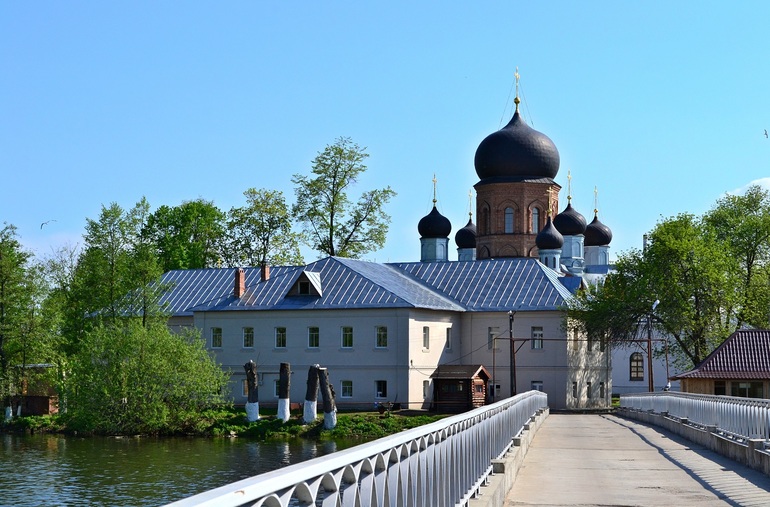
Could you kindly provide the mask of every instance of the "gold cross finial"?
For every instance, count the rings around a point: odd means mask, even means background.
[[[594,194],[595,205],[594,210],[595,216],[599,215],[598,214],[598,190],[596,186],[595,185]]]
[[[520,75],[518,71],[518,67],[516,67],[515,74],[514,73],[515,81],[515,96],[514,101],[516,109],[516,111],[518,111],[519,103],[520,103],[519,92],[519,85]]]
[[[436,174],[434,173],[432,181],[433,183],[433,201],[434,207],[437,202],[436,195],[436,185],[437,183]]]
[[[469,220],[472,220],[472,190],[469,189],[468,195],[469,201],[468,199],[469,206],[468,204],[469,214]]]
[[[555,215],[557,210],[555,209],[556,205],[554,201],[555,201],[553,194],[556,190],[552,187],[550,187],[546,192],[547,197],[548,199],[548,203],[547,208],[550,216],[551,215]]]
[[[571,181],[572,179],[570,170],[568,170],[568,177],[567,175],[568,181],[568,193],[567,197],[568,199],[568,203],[571,203]]]

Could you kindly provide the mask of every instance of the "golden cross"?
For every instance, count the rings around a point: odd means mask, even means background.
[[[595,205],[594,212],[596,216],[598,213],[598,190],[596,186],[595,187],[594,192],[595,201]]]
[[[519,85],[520,75],[518,71],[518,67],[517,65],[514,76],[515,78],[515,96],[514,101],[516,109],[517,112],[520,101],[519,94]]]
[[[568,203],[571,203],[571,179],[572,179],[570,170],[568,170],[568,177],[567,175],[568,181],[568,196],[567,194],[568,199]]]
[[[469,219],[472,219],[472,190],[469,189],[468,195],[469,199]]]
[[[433,203],[435,207],[435,205],[437,201],[436,196],[436,185],[437,183],[436,174],[434,173],[432,181],[433,183]]]

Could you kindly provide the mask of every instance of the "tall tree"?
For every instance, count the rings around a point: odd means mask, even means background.
[[[383,208],[396,193],[389,187],[363,192],[355,204],[348,197],[348,190],[366,170],[364,162],[368,156],[365,150],[349,138],[341,137],[333,144],[328,146],[313,159],[312,176],[294,175],[292,180],[295,185],[296,202],[293,208],[293,215],[302,223],[306,243],[319,252],[327,255],[357,258],[384,246],[390,220]]]
[[[770,259],[770,192],[754,184],[742,195],[728,195],[718,200],[716,204],[704,217],[704,222],[711,227],[719,240],[725,245],[729,252],[738,276],[739,300],[739,308],[735,324],[736,330],[745,324],[757,327],[768,327],[768,280],[767,266]]]
[[[685,368],[695,366],[719,343],[727,337],[734,326],[736,315],[735,281],[729,256],[716,236],[693,215],[682,214],[659,223],[650,235],[650,244],[644,252],[633,251],[619,258],[615,272],[608,275],[604,283],[591,291],[578,294],[567,313],[570,324],[580,328],[591,336],[608,339],[617,343],[643,338],[648,321],[661,333],[673,339],[672,353],[678,365]],[[652,307],[656,300],[660,301],[653,313]]]
[[[292,220],[282,192],[263,189],[251,188],[244,192],[247,201],[245,207],[233,207],[228,214],[226,240],[221,250],[226,264],[230,266],[256,266],[265,264],[280,265],[295,265],[302,264],[303,260],[299,250],[299,237],[292,229]]]
[[[213,203],[202,199],[184,202],[177,207],[162,206],[149,216],[143,234],[151,239],[156,246],[160,262],[163,270],[204,268],[216,265],[219,258],[217,247],[223,239],[225,216]]]

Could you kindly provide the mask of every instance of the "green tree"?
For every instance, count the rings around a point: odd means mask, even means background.
[[[306,243],[319,252],[326,255],[359,258],[365,254],[380,248],[384,245],[391,217],[384,212],[384,207],[396,193],[388,187],[364,192],[354,205],[348,197],[348,190],[366,170],[364,162],[368,156],[365,150],[348,138],[341,137],[333,144],[326,147],[313,161],[312,176],[294,175],[292,180],[295,185],[296,202],[293,208],[293,214],[302,225]]]
[[[85,335],[81,348],[71,361],[71,377],[67,383],[68,401],[68,423],[72,428],[84,431],[114,434],[163,433],[184,432],[195,424],[204,408],[224,402],[222,393],[228,377],[205,348],[205,344],[197,330],[188,330],[183,334],[172,333],[164,323],[155,322],[143,327],[136,319],[124,323],[96,327]]]
[[[225,214],[211,202],[200,199],[184,202],[177,207],[162,206],[149,216],[143,234],[152,240],[156,247],[159,260],[163,270],[204,268],[216,265],[219,258],[217,247],[223,239],[224,233]]]
[[[736,330],[745,324],[757,327],[768,327],[768,277],[767,266],[770,259],[770,192],[754,184],[742,195],[728,195],[718,200],[716,204],[704,217],[704,222],[712,228],[717,237],[727,248],[734,263],[734,267],[737,278],[739,297],[739,308],[735,325]]]
[[[292,220],[282,192],[263,189],[258,190],[251,188],[244,192],[247,202],[245,206],[232,208],[228,214],[227,223],[227,240],[222,250],[224,262],[230,266],[256,266],[265,264],[278,265],[298,265],[304,263],[299,250],[299,236],[292,231]]]
[[[695,366],[719,343],[724,340],[734,326],[736,315],[735,279],[731,267],[731,259],[718,238],[693,215],[681,214],[676,217],[664,220],[657,225],[650,235],[650,244],[644,252],[634,251],[619,257],[615,272],[608,275],[603,284],[577,295],[567,312],[569,324],[580,329],[589,335],[616,343],[642,339],[646,336],[648,317],[656,330],[673,340],[671,352],[677,365],[684,368]],[[653,313],[653,304],[657,299],[659,303]]]

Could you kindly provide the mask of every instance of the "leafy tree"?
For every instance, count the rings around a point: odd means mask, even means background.
[[[737,279],[740,305],[735,324],[736,329],[746,324],[756,327],[764,327],[768,325],[768,277],[767,266],[770,259],[770,193],[755,184],[749,188],[744,195],[728,195],[718,200],[716,204],[704,217],[704,222],[712,228],[717,237],[727,248],[733,261]]]
[[[232,208],[228,214],[227,223],[227,241],[222,250],[225,263],[230,266],[256,266],[264,264],[281,265],[295,265],[302,264],[303,260],[299,250],[299,236],[291,230],[292,220],[282,192],[263,189],[258,190],[251,188],[244,192],[247,202],[246,206]]]
[[[164,323],[155,322],[143,327],[136,319],[125,323],[96,327],[85,335],[81,348],[71,361],[71,377],[67,385],[69,426],[80,431],[127,434],[183,432],[194,424],[204,408],[224,401],[221,393],[228,377],[205,348],[204,341],[197,330],[185,330],[185,334],[173,334]]]
[[[302,224],[307,244],[323,254],[356,258],[384,246],[390,220],[383,208],[396,193],[388,187],[364,192],[355,204],[350,201],[347,191],[366,170],[364,162],[368,155],[365,150],[348,138],[341,137],[333,145],[329,145],[313,159],[312,177],[296,174],[292,180],[295,185],[296,202],[292,212]]]
[[[731,261],[723,246],[710,229],[692,215],[682,214],[659,223],[650,235],[650,244],[644,252],[634,251],[619,257],[615,272],[608,275],[603,284],[578,295],[567,312],[569,322],[589,335],[619,343],[640,339],[646,336],[648,317],[656,330],[673,339],[671,352],[678,367],[691,367],[700,363],[711,350],[726,337],[734,326],[736,315],[735,281],[731,268]],[[656,299],[660,302],[653,313],[652,308]]]
[[[176,207],[162,206],[149,216],[143,234],[155,244],[162,270],[206,268],[216,265],[219,257],[217,246],[223,240],[225,216],[213,203],[202,199],[185,202]]]

